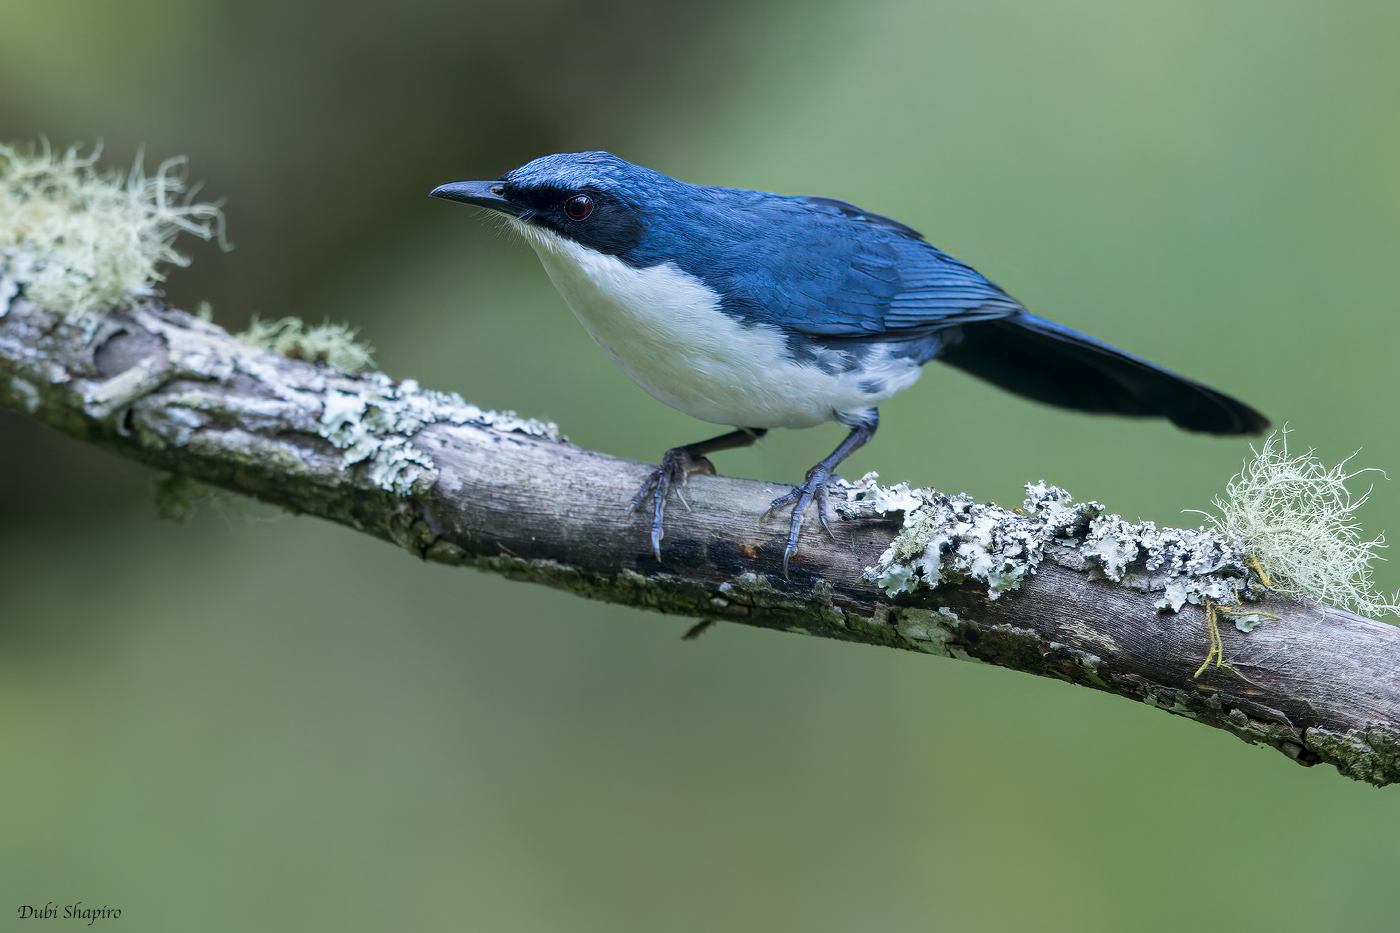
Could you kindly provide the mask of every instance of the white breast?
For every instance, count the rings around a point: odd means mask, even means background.
[[[652,396],[690,415],[709,422],[746,427],[808,427],[836,418],[838,413],[865,410],[913,384],[921,370],[911,360],[885,357],[852,373],[829,373],[812,364],[793,362],[783,335],[773,327],[743,324],[721,311],[719,294],[670,262],[643,270],[526,223],[513,220],[511,225],[527,237],[560,293],[588,332],[621,368]]]

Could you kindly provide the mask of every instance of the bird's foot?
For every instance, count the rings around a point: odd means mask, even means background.
[[[658,467],[644,483],[630,504],[630,511],[637,512],[650,502],[652,514],[651,545],[657,560],[661,561],[660,544],[663,535],[663,518],[669,492],[672,488],[688,511],[691,507],[683,494],[691,473],[715,474],[715,469],[707,457],[694,455],[683,447],[677,447],[667,451]]]
[[[809,470],[803,483],[788,493],[774,500],[759,520],[764,521],[775,512],[792,503],[790,529],[783,556],[783,571],[786,578],[791,556],[795,553],[806,508],[815,501],[822,528],[835,540],[828,523],[827,511],[828,484],[833,471],[822,463]]]

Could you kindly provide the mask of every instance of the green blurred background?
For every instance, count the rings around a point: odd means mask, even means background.
[[[43,902],[120,907],[128,930],[1172,930],[1389,928],[1400,839],[1400,791],[1377,791],[1142,706],[999,669],[726,626],[683,645],[688,624],[415,560],[378,542],[312,519],[245,520],[209,511],[187,526],[155,521],[147,472],[0,411],[0,918]],[[908,222],[1046,315],[1152,357],[1254,403],[1324,457],[1400,470],[1393,411],[1400,274],[1400,7],[1393,3],[835,0],[311,3],[292,0],[3,0],[0,4],[0,140],[105,141],[111,164],[186,153],[208,196],[226,197],[233,253],[194,243],[195,266],[172,275],[168,294],[185,308],[208,298],[221,324],[242,328],[251,314],[344,320],[362,328],[388,373],[558,422],[578,444],[643,461],[713,430],[653,401],[615,369],[570,317],[527,247],[425,191],[446,179],[490,177],[544,152],[601,147],[686,180],[840,197]],[[1016,504],[1022,483],[1045,478],[1133,517],[1192,524],[1247,454],[1247,443],[1049,411],[932,366],[919,386],[883,407],[883,433],[846,467]],[[832,425],[718,457],[725,473],[792,482],[840,436]],[[1367,530],[1400,529],[1400,489],[1382,483],[1364,514]],[[1400,566],[1385,564],[1379,583],[1400,587]]]

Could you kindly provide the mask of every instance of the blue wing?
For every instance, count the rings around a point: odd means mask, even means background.
[[[725,291],[730,301],[743,302],[751,293],[764,296],[766,308],[754,315],[802,334],[815,337],[916,340],[940,329],[1007,318],[1024,312],[1020,304],[980,273],[927,243],[916,231],[891,219],[863,211],[848,203],[822,198],[780,198],[763,205],[772,214],[757,245],[781,261],[765,268],[781,270],[777,276],[769,275],[761,282],[746,281],[743,272],[731,278]]]

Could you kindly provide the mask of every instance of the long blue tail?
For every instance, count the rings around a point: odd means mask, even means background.
[[[1185,430],[1222,435],[1258,434],[1270,425],[1265,416],[1246,404],[1094,338],[1025,312],[1010,318],[961,326],[959,336],[949,340],[937,357],[944,362],[1024,397],[1075,410],[1141,417],[1163,417]]]

